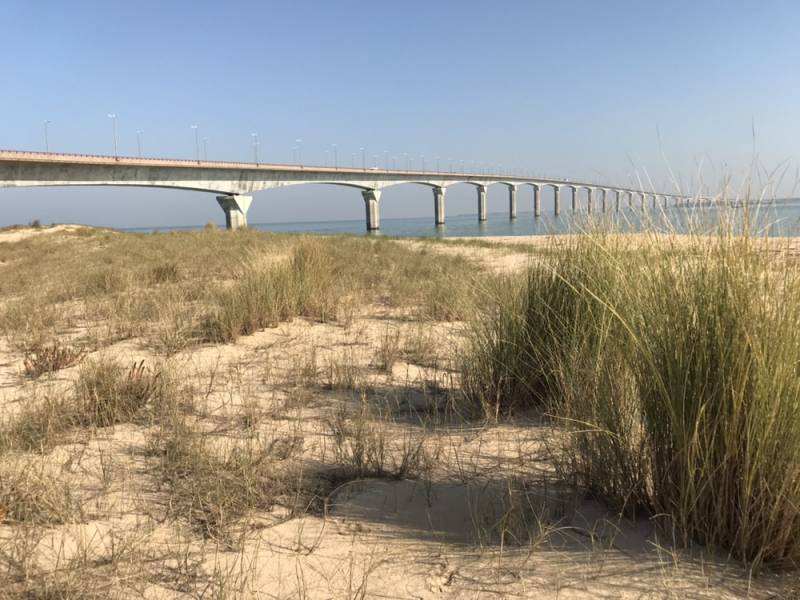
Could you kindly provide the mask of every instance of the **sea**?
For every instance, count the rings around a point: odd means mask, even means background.
[[[683,204],[678,206],[649,208],[643,211],[639,206],[621,206],[618,213],[610,202],[608,212],[588,214],[585,208],[573,213],[569,205],[561,207],[561,215],[555,216],[551,207],[542,205],[542,215],[536,218],[532,212],[519,211],[516,219],[510,219],[507,212],[489,213],[485,222],[478,222],[477,213],[447,215],[445,226],[435,226],[432,214],[424,217],[398,218],[381,218],[380,231],[368,234],[395,237],[441,237],[523,236],[580,233],[601,227],[623,232],[658,231],[682,233],[693,232],[714,232],[723,223],[740,231],[746,228],[757,235],[800,237],[800,198],[720,206],[706,204]],[[364,219],[352,220],[304,221],[277,223],[249,223],[251,229],[275,232],[324,234],[366,234]],[[186,225],[184,226],[122,228],[123,231],[136,232],[198,230],[205,225]]]

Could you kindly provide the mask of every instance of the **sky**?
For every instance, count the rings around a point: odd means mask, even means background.
[[[252,133],[258,133],[260,161],[293,162],[298,144],[303,163],[330,164],[335,143],[339,165],[360,164],[362,146],[369,163],[405,165],[407,153],[412,166],[459,163],[623,185],[640,180],[661,191],[692,190],[702,183],[714,191],[731,175],[735,185],[750,173],[774,173],[775,195],[794,194],[800,155],[800,45],[800,4],[795,0],[736,1],[676,0],[536,1],[408,0],[404,2],[358,1],[82,1],[0,0],[0,149],[43,150],[46,119],[50,151],[110,154],[114,149],[111,113],[116,114],[120,155],[137,155],[137,129],[145,156],[193,158],[195,154],[195,124],[209,159],[253,160]],[[74,222],[117,227],[192,225],[225,220],[212,193],[136,188],[0,189],[0,226],[39,219],[43,222]],[[357,189],[330,186],[294,186],[256,193],[249,215],[250,223],[364,218],[363,202]],[[410,185],[385,190],[380,204],[383,218],[433,215],[432,196],[427,187]],[[448,191],[448,214],[475,212],[475,189],[461,184]],[[494,185],[489,193],[489,210],[499,210],[507,192]]]

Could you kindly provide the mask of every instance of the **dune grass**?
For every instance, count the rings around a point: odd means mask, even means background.
[[[529,270],[523,281],[509,281],[504,293],[475,327],[463,373],[465,393],[492,415],[534,406],[547,412],[568,431],[560,466],[565,476],[574,477],[587,492],[624,512],[656,516],[683,544],[698,543],[723,550],[751,564],[795,568],[800,558],[800,265],[778,247],[779,242],[721,232],[714,236],[674,237],[647,235],[634,245],[623,237],[599,233],[576,237],[570,246],[544,258]]]
[[[158,234],[120,234],[112,231],[87,229],[0,245],[0,258],[4,276],[0,282],[0,331],[21,351],[53,346],[63,330],[89,330],[87,344],[100,346],[127,338],[144,337],[154,349],[168,356],[200,342],[228,342],[298,316],[325,322],[349,323],[365,305],[375,302],[393,308],[407,308],[410,315],[433,320],[462,320],[469,314],[476,299],[477,282],[487,275],[464,257],[440,255],[425,248],[415,249],[391,240],[343,236],[328,238],[271,234],[245,230],[229,233],[212,230]]]

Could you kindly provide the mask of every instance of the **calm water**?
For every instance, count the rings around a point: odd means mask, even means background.
[[[448,215],[446,226],[434,227],[432,214],[426,217],[382,219],[380,234],[390,236],[429,237],[538,235],[579,232],[601,221],[605,221],[624,231],[637,232],[644,227],[685,232],[690,225],[695,230],[712,230],[719,219],[719,210],[708,206],[686,206],[644,211],[623,207],[619,213],[611,211],[603,215],[596,213],[590,217],[583,211],[573,215],[568,203],[558,218],[552,214],[552,206],[542,206],[542,216],[536,219],[532,212],[519,212],[517,220],[511,221],[507,212],[489,213],[487,222],[479,223],[476,214]],[[789,199],[761,205],[726,209],[739,223],[746,214],[756,230],[765,230],[771,235],[800,236],[800,199]],[[341,221],[311,221],[287,223],[250,223],[251,228],[267,231],[330,234],[365,234],[365,221],[360,219]],[[201,229],[202,226],[159,227],[160,231]],[[154,228],[136,228],[125,231],[152,231]]]

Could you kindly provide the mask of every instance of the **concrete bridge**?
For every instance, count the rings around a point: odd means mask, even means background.
[[[230,230],[247,225],[247,214],[254,192],[290,185],[314,183],[349,186],[361,190],[366,210],[366,229],[374,232],[380,228],[380,199],[382,190],[388,187],[408,183],[425,185],[432,189],[435,225],[445,224],[445,198],[447,186],[464,182],[475,186],[477,195],[477,210],[479,222],[487,219],[487,186],[500,183],[508,188],[509,217],[514,220],[517,215],[517,188],[523,185],[531,185],[534,193],[534,215],[541,216],[541,192],[546,186],[554,189],[553,213],[559,215],[562,190],[570,190],[571,210],[577,211],[579,189],[587,189],[588,211],[592,211],[596,202],[601,213],[612,208],[618,212],[621,205],[633,206],[636,198],[641,209],[649,207],[648,198],[654,208],[661,202],[689,200],[685,196],[625,187],[615,187],[588,182],[509,175],[367,168],[361,169],[311,166],[103,156],[7,151],[0,150],[0,187],[63,186],[126,186],[175,188],[217,193],[217,200],[225,213],[227,226]]]

